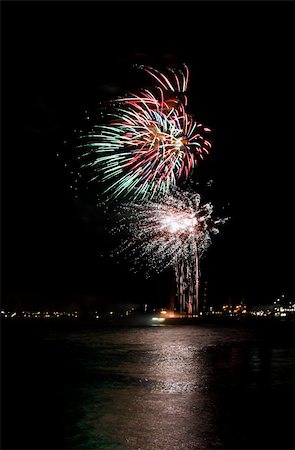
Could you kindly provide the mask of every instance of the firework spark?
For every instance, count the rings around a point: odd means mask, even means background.
[[[213,218],[213,207],[211,203],[201,204],[201,199],[198,193],[173,189],[172,192],[142,204],[134,202],[121,206],[123,216],[119,230],[126,229],[132,237],[124,241],[120,247],[119,252],[126,252],[130,254],[134,262],[134,269],[145,262],[147,274],[153,271],[159,272],[169,267],[174,267],[176,276],[180,312],[184,312],[190,314],[197,313],[198,284],[199,270],[199,260],[211,243],[211,237],[219,232],[219,226],[226,222],[227,218]]]
[[[186,180],[199,161],[209,152],[211,145],[206,136],[210,129],[195,121],[192,116],[187,113],[185,108],[187,101],[184,93],[187,87],[188,77],[188,72],[170,70],[171,80],[165,75],[151,68],[144,68],[157,82],[153,92],[146,89],[137,94],[132,93],[113,102],[113,110],[108,115],[110,120],[107,124],[96,126],[86,137],[86,144],[80,146],[87,149],[84,155],[86,159],[84,166],[92,167],[93,175],[92,180],[101,179],[108,184],[105,191],[109,196],[114,198],[132,193],[134,199],[152,198],[159,193],[165,194],[181,180]]]
[[[213,218],[213,207],[211,203],[201,204],[200,194],[190,191],[184,191],[174,188],[171,193],[160,196],[155,199],[140,203],[133,202],[120,206],[121,214],[121,223],[118,228],[126,230],[131,237],[124,241],[119,251],[128,250],[132,252],[135,265],[140,264],[145,261],[148,267],[149,272],[153,271],[160,272],[170,266],[174,266],[177,261],[182,260],[194,262],[196,250],[201,257],[212,242],[211,236],[219,233],[219,226],[226,222],[227,218]]]
[[[189,72],[188,68],[184,63],[184,71],[180,69],[176,70],[169,67],[169,74],[168,76],[154,68],[147,66],[141,65],[137,67],[142,69],[153,77],[163,89],[167,91],[171,90],[173,92],[184,93],[187,89],[189,76]]]

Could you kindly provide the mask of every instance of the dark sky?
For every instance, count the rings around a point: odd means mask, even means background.
[[[69,187],[71,179],[63,163],[76,155],[71,149],[73,130],[84,126],[84,109],[96,110],[98,103],[106,97],[110,86],[129,87],[135,80],[130,66],[144,57],[156,64],[165,61],[187,62],[191,70],[189,97],[190,111],[213,130],[213,148],[210,156],[200,165],[196,175],[204,182],[213,178],[214,183],[207,196],[220,205],[229,203],[230,222],[215,241],[202,262],[202,282],[208,280],[209,302],[219,303],[231,296],[235,299],[245,296],[250,303],[267,303],[280,293],[292,294],[292,267],[294,248],[292,237],[294,192],[292,148],[293,78],[292,56],[294,52],[292,28],[292,3],[283,2],[215,3],[182,2],[82,2],[2,2],[2,91],[3,95],[2,196],[2,271],[3,303],[37,305],[124,301],[166,303],[172,289],[173,273],[169,272],[145,282],[143,275],[130,274],[127,267],[99,257],[101,250],[110,244],[102,231],[99,212],[94,207],[93,196],[85,191],[77,201]]]

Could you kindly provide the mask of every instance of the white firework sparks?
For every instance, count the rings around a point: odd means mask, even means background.
[[[127,230],[131,237],[125,240],[118,249],[119,253],[126,252],[132,257],[133,269],[137,270],[144,263],[147,276],[153,271],[160,272],[169,267],[174,267],[177,289],[177,299],[174,303],[175,309],[182,315],[194,317],[198,315],[199,308],[198,303],[199,279],[199,260],[211,243],[211,236],[219,232],[219,226],[226,222],[227,218],[213,218],[213,207],[211,203],[201,204],[200,194],[190,191],[182,191],[176,188],[173,191],[153,200],[149,200],[143,204],[132,202],[121,207],[123,216],[119,230]]]
[[[121,207],[123,216],[120,227],[128,231],[131,237],[125,240],[118,249],[119,253],[126,252],[132,255],[134,269],[144,262],[148,274],[152,271],[160,272],[169,267],[181,261],[190,266],[195,264],[196,257],[202,256],[211,243],[211,236],[219,233],[219,226],[225,223],[227,219],[213,218],[213,207],[211,203],[201,204],[201,199],[198,193],[175,189],[170,193],[142,204],[133,202]]]

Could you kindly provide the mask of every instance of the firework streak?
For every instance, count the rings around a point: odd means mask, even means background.
[[[209,152],[211,145],[205,136],[212,130],[195,121],[186,111],[187,100],[186,93],[188,81],[188,69],[184,65],[184,71],[169,69],[168,76],[152,68],[139,66],[151,76],[155,84],[150,90],[144,89],[138,93],[131,93],[124,97],[113,101],[108,114],[109,121],[105,124],[96,126],[86,136],[82,136],[82,143],[80,147],[84,148],[83,166],[90,167],[93,173],[92,180],[102,180],[105,184],[105,192],[109,198],[114,198],[132,195],[133,199],[150,199],[159,194],[164,194],[183,180],[186,180],[199,161]]]

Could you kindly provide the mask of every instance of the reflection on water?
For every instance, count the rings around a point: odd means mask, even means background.
[[[290,346],[277,347],[273,345],[267,345],[248,330],[226,329],[210,327],[178,326],[168,327],[155,327],[88,330],[76,332],[58,332],[47,334],[41,349],[45,353],[42,371],[51,393],[55,392],[49,408],[57,410],[64,448],[103,449],[123,449],[160,450],[232,448],[291,448],[292,404],[292,387],[294,372],[294,352]],[[62,446],[52,439],[50,448]]]
[[[249,342],[251,338],[248,331],[227,330],[190,327],[156,327],[139,329],[110,330],[67,336],[68,343],[75,344],[79,347],[90,351],[86,354],[80,353],[79,367],[84,367],[81,390],[82,412],[75,399],[69,405],[71,409],[79,407],[80,414],[74,415],[77,420],[73,428],[73,423],[69,423],[67,442],[69,447],[96,448],[157,449],[195,449],[224,448],[225,440],[232,446],[238,442],[247,448],[247,416],[240,408],[250,407],[251,414],[251,406],[245,397],[253,390],[267,390],[282,382],[282,373],[291,380],[290,373],[281,369],[283,354],[277,362],[279,350],[263,349],[259,347],[243,348],[243,342]],[[220,415],[224,413],[235,416],[235,410],[240,416],[242,424],[238,421],[231,432],[229,424],[224,425]],[[69,398],[76,395],[77,383],[69,386],[67,394]],[[226,407],[227,402],[232,405],[232,411]],[[92,380],[85,384],[85,375]]]
[[[214,426],[214,407],[207,394],[209,377],[204,347],[219,339],[214,333],[193,329],[152,327],[148,329],[115,330],[96,333],[70,336],[68,340],[92,349],[92,368],[88,364],[88,356],[85,362],[88,375],[93,374],[93,381],[83,393],[84,413],[78,420],[76,433],[69,437],[69,446],[81,445],[87,448],[96,448],[107,444],[113,448],[170,449],[187,448],[211,448],[220,446]],[[95,381],[95,374],[100,376]]]

